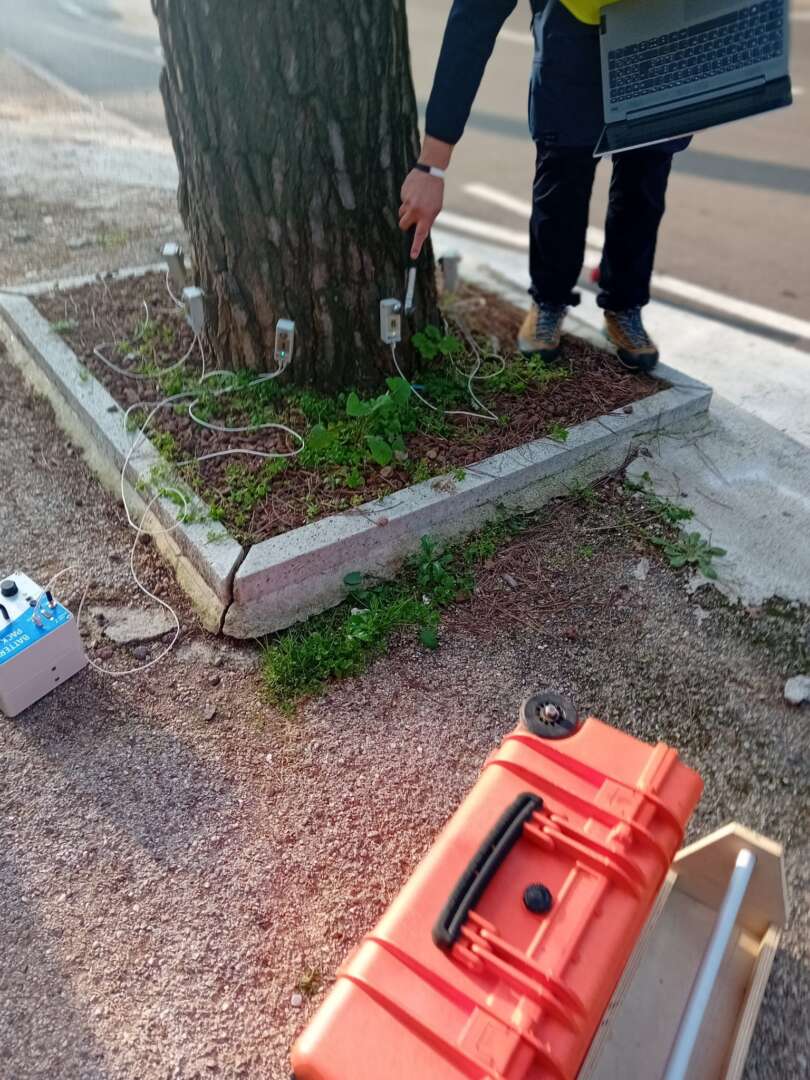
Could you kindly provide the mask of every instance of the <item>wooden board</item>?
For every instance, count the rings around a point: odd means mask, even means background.
[[[732,823],[680,851],[674,860],[673,868],[680,878],[679,888],[711,907],[717,908],[722,901],[738,852],[744,848],[752,850],[758,859],[738,921],[751,933],[761,938],[772,924],[782,928],[788,923],[787,891],[784,875],[783,852],[781,845],[757,834],[736,823]]]
[[[757,866],[721,969],[690,1064],[689,1075],[697,1080],[739,1080],[783,924],[763,922],[768,916],[787,917],[780,847],[733,824],[680,852],[611,1004],[579,1075],[580,1080],[655,1080],[662,1075],[739,849],[746,846],[757,854]]]

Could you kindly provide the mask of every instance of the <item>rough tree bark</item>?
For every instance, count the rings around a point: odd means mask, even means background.
[[[297,332],[296,355],[290,374],[295,382],[332,390],[351,385],[372,386],[391,373],[391,355],[379,341],[379,300],[403,295],[406,253],[397,224],[400,186],[418,152],[417,112],[410,66],[405,0],[153,0],[165,56],[161,87],[180,174],[179,208],[192,242],[201,287],[208,294],[209,343],[220,366],[272,370],[276,319],[294,318]],[[415,324],[435,318],[434,259],[429,248],[420,260]]]

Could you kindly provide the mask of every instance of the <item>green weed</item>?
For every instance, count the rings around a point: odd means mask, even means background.
[[[555,422],[548,430],[546,433],[546,437],[555,441],[563,443],[566,442],[569,437],[569,430],[558,422]]]
[[[126,417],[126,430],[131,433],[138,431],[142,428],[147,418],[147,414],[142,409],[135,409]]]
[[[158,432],[152,434],[151,441],[162,457],[171,462],[176,459],[178,447],[175,439],[169,432]]]
[[[651,537],[651,542],[657,546],[661,547],[670,565],[674,568],[681,568],[688,565],[696,567],[707,579],[715,580],[718,575],[713,563],[714,558],[726,555],[726,550],[718,547],[714,547],[696,531],[677,539],[669,539],[661,537]]]
[[[428,325],[424,330],[413,335],[411,342],[424,360],[433,360],[440,356],[446,359],[459,355],[463,350],[462,342],[456,337],[452,335],[445,335],[436,325]]]
[[[675,526],[694,517],[694,512],[689,508],[680,506],[665,498],[657,495],[651,489],[653,482],[649,472],[645,471],[640,478],[640,483],[628,479],[624,482],[626,489],[633,493],[638,494],[645,507],[651,511],[667,524]]]
[[[117,345],[117,352],[122,357],[133,357],[140,362],[135,366],[138,373],[159,380],[162,373],[161,368],[173,359],[172,354],[175,343],[175,329],[170,323],[160,322],[146,318],[137,323],[132,337],[123,339]]]
[[[714,547],[697,532],[667,536],[654,535],[647,530],[641,530],[650,543],[661,548],[670,566],[677,569],[686,566],[696,567],[707,579],[715,580],[718,575],[712,561],[727,554],[725,549]],[[662,524],[674,529],[694,517],[694,512],[654,493],[651,489],[653,481],[648,471],[641,475],[640,482],[625,480],[625,488],[640,498],[646,510],[650,511]]]
[[[442,550],[436,541],[426,536],[421,539],[420,553],[415,561],[417,591],[421,593],[423,599],[438,607],[446,607],[461,594],[468,592],[472,589],[472,581],[467,574],[461,575],[457,568],[457,554],[452,550]]]
[[[428,460],[423,458],[416,462],[411,470],[411,479],[414,484],[422,483],[430,479],[433,475],[433,471],[431,468],[431,464]]]
[[[320,990],[324,983],[324,979],[322,973],[317,969],[311,969],[302,974],[297,983],[296,987],[301,994],[308,998],[313,997]]]
[[[51,331],[61,335],[69,333],[77,329],[79,324],[76,320],[65,318],[56,321],[50,324]]]
[[[521,394],[531,387],[541,386],[570,377],[570,372],[565,369],[548,365],[539,354],[527,357],[515,353],[500,371],[494,365],[496,361],[488,361],[481,370],[481,377],[486,379],[485,385],[490,391]]]
[[[599,501],[599,494],[592,486],[579,480],[575,480],[567,490],[573,499],[582,504],[588,506],[595,506]]]
[[[366,593],[361,607],[344,605],[336,610],[317,617],[278,636],[265,651],[263,665],[265,683],[271,702],[289,709],[303,698],[319,692],[328,680],[361,673],[371,658],[385,650],[394,632],[408,626],[427,626],[436,618],[428,607],[396,585],[383,585]]]
[[[112,250],[120,248],[126,245],[129,238],[127,233],[123,231],[102,231],[99,235],[97,241],[100,246],[105,250]]]
[[[362,401],[355,392],[349,394],[346,403],[346,416],[361,422],[363,436],[373,461],[383,467],[390,464],[396,452],[406,453],[404,434],[415,429],[416,423],[411,406],[412,387],[406,379],[389,377],[386,381],[388,388],[386,392],[371,400]]]

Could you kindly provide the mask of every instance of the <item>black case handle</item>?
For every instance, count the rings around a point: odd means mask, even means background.
[[[494,874],[522,834],[523,827],[533,814],[543,808],[543,799],[530,792],[524,792],[506,809],[487,836],[461,876],[432,930],[433,941],[438,947],[447,950],[455,943],[470,910],[480,898]]]

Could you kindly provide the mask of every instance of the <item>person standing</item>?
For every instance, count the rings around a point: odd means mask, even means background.
[[[559,353],[562,324],[568,307],[579,300],[574,291],[583,264],[591,194],[597,161],[592,155],[604,123],[598,27],[578,21],[560,0],[531,0],[534,52],[529,97],[529,128],[537,149],[530,227],[530,268],[532,304],[518,334],[519,351],[551,359]],[[674,152],[687,148],[689,137],[614,155],[597,303],[604,309],[606,335],[615,346],[620,360],[633,370],[650,371],[658,361],[658,350],[644,329],[640,311],[648,301],[657,237],[665,206],[665,195]],[[500,29],[517,4],[517,0],[453,0],[426,114],[426,133],[419,159],[402,186],[399,219],[402,230],[415,229],[411,255],[416,259],[443,204],[445,171],[463,132]]]

